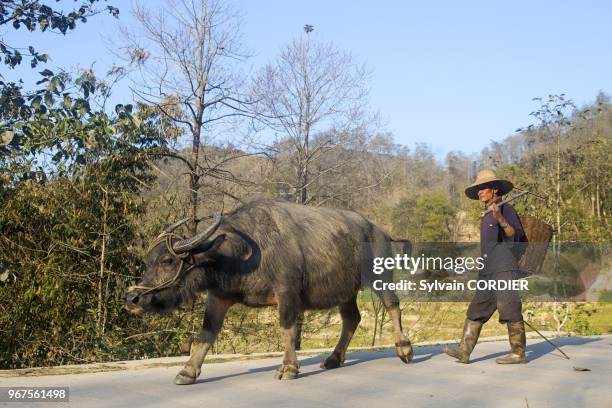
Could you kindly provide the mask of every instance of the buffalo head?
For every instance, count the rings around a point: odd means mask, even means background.
[[[214,269],[218,260],[218,248],[226,240],[226,234],[215,234],[221,222],[221,216],[217,215],[214,220],[213,224],[204,231],[190,238],[183,238],[176,235],[172,232],[189,219],[184,219],[164,229],[158,237],[153,240],[144,259],[146,269],[142,279],[138,284],[129,288],[126,298],[127,307],[130,312],[138,314],[144,312],[169,312],[186,303],[193,301],[197,296],[199,292],[206,290],[206,275],[207,269]]]

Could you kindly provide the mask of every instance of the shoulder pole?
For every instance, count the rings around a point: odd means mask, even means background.
[[[522,191],[522,192],[518,194],[508,198],[496,204],[499,205],[497,206],[508,203],[517,199],[529,193],[528,191]],[[492,210],[488,209],[482,213],[483,216],[490,212]]]

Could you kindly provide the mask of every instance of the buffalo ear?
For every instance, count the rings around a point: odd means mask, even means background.
[[[215,238],[215,239],[203,246],[196,252],[192,250],[192,255],[196,264],[200,264],[205,263],[212,261],[220,246],[227,238],[225,234],[221,234]]]
[[[251,257],[253,254],[253,249],[251,245],[245,242],[244,244],[243,251],[241,255],[241,259],[244,261],[248,261]]]

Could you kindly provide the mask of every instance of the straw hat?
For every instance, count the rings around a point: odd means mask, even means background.
[[[474,182],[464,190],[467,197],[474,200],[478,200],[478,190],[485,188],[498,189],[497,195],[500,196],[507,194],[513,189],[513,185],[510,181],[497,178],[496,173],[492,170],[486,169],[479,172]]]

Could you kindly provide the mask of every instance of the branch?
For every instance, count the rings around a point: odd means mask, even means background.
[[[151,153],[147,152],[148,155],[153,156],[157,156],[170,157],[181,161],[188,166],[189,169],[191,173],[195,172],[194,168],[190,162],[187,159],[183,157],[178,154],[171,152],[155,152]]]

